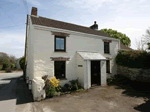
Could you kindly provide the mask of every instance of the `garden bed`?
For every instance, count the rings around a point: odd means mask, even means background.
[[[42,78],[45,82],[45,87],[42,89],[45,89],[46,95],[47,98],[51,98],[55,96],[61,96],[59,95],[69,94],[82,91],[83,89],[79,83],[78,80],[72,80],[68,83],[63,86],[63,87],[59,85],[59,79],[55,79],[57,78],[55,77],[48,79],[48,78],[47,74],[46,76],[43,76]]]

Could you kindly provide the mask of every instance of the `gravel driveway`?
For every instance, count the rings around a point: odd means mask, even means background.
[[[138,106],[142,104],[143,105],[147,99],[145,99],[142,97],[133,97],[122,94],[125,90],[121,89],[116,89],[116,87],[114,86],[110,86],[106,87],[95,87],[86,91],[81,92],[77,93],[69,94],[62,96],[52,98],[44,100],[40,102],[27,103],[26,105],[18,105],[17,110],[20,112],[62,112],[146,112],[144,111],[139,111]]]
[[[0,73],[0,107],[2,112],[150,112],[150,92],[146,93],[143,91],[136,91],[132,89],[132,87],[111,86],[103,87],[98,86],[81,92],[64,95],[44,100],[40,102],[33,102],[32,95],[30,91],[28,89],[26,84],[22,79],[22,72],[16,72],[14,73]]]

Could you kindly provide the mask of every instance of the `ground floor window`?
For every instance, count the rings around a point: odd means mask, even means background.
[[[65,78],[66,65],[66,61],[54,61],[54,68],[55,72],[54,70],[55,74],[55,77],[59,79],[64,78]]]
[[[106,60],[106,73],[110,73],[110,60]]]

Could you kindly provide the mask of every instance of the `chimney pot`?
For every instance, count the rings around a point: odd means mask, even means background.
[[[38,16],[37,15],[37,8],[36,7],[32,7],[31,14],[32,15]]]
[[[94,21],[94,25],[90,26],[90,28],[94,30],[98,30],[98,23],[97,25],[96,21]]]

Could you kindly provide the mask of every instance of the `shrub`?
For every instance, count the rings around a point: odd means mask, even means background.
[[[126,51],[122,50],[123,51],[119,51],[116,57],[116,63],[119,65],[128,67],[133,68],[150,68],[150,63],[149,65],[150,61],[150,54],[145,51],[136,50],[132,51],[134,50],[130,51]]]
[[[64,85],[62,89],[63,92],[66,92],[71,90],[71,87],[68,83]]]
[[[2,71],[3,70],[7,70],[5,69],[9,68],[10,64],[8,63],[3,63]]]
[[[56,91],[55,87],[51,86],[50,86],[44,91],[46,92],[46,96],[51,97],[53,97],[55,95]]]
[[[64,91],[62,92],[73,91],[78,91],[79,89],[79,92],[81,88],[82,89],[81,85],[79,84],[78,79],[76,80],[71,80],[69,85],[68,83],[64,85],[62,89]]]
[[[81,85],[79,83],[77,78],[76,80],[72,80],[70,81],[71,85],[71,90],[73,91],[77,91],[75,90],[81,89]]]
[[[2,69],[3,70],[4,70],[10,67],[11,65],[10,66],[10,61],[11,60],[7,59],[1,63],[3,64]]]
[[[54,77],[50,79],[46,78],[49,76],[47,75],[46,75],[41,78],[45,81],[45,85],[43,89],[45,89],[46,95],[48,97],[53,97],[57,91],[58,93],[58,91],[62,89],[59,87],[59,80],[55,78],[57,77]]]
[[[63,87],[59,86],[55,88],[57,92],[62,92],[62,88]]]
[[[11,68],[7,68],[6,67],[5,72],[8,73],[12,72]]]
[[[25,57],[22,57],[19,62],[21,69],[24,70],[25,62]]]
[[[58,87],[59,83],[59,81],[60,80],[56,79],[55,75],[54,77],[50,79],[50,82],[53,87]]]

